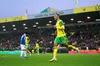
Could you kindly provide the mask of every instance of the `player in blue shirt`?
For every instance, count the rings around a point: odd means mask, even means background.
[[[20,57],[23,58],[21,57],[27,58],[26,51],[26,45],[25,41],[26,37],[26,33],[24,33],[21,37],[20,42],[21,52]],[[24,55],[24,56],[23,57],[23,55]]]

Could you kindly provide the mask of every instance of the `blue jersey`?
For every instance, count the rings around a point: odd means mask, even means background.
[[[20,44],[25,45],[25,41],[26,35],[24,33],[21,37],[20,42]]]

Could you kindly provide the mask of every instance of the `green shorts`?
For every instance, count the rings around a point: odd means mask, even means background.
[[[55,41],[54,39],[54,43],[59,44],[67,44],[68,42],[68,38],[66,36],[58,37],[56,35]]]
[[[29,46],[27,45],[29,44],[26,44],[26,48],[27,50]]]
[[[36,48],[36,51],[39,51],[39,48]]]

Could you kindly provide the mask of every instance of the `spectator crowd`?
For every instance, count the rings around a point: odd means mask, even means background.
[[[75,47],[79,47],[81,49],[86,49],[87,46],[90,50],[93,49],[98,49],[100,46],[100,31],[95,31],[97,32],[93,31],[78,31],[80,32],[75,32],[71,33],[71,32],[66,33],[69,41],[68,43],[77,46]],[[19,42],[20,44],[20,39],[21,35],[8,34],[6,35],[0,35],[0,51],[9,50],[9,51],[12,50],[10,51],[15,50],[20,50],[20,46]],[[52,48],[53,47],[53,43],[55,36],[56,35],[44,35],[37,37],[36,38],[33,34],[29,34],[30,42],[29,48],[33,49],[35,47],[35,43],[38,42],[40,47],[45,48]]]

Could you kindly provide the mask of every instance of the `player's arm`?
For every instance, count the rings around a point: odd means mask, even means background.
[[[59,26],[61,27],[55,27],[58,29],[65,29],[65,27],[63,26]]]
[[[60,25],[55,27],[58,29],[65,29],[65,27],[63,21],[60,21],[59,24]]]
[[[30,42],[29,36],[27,39],[28,43]]]

